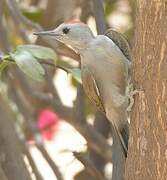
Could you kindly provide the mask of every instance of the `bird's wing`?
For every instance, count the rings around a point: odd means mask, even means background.
[[[124,91],[126,84],[126,79],[128,78],[130,71],[130,63],[131,65],[130,58],[130,47],[128,42],[125,37],[121,34],[115,31],[110,29],[105,35],[106,36],[113,41],[116,46],[117,46],[124,56],[124,57],[119,53],[118,49],[113,47],[114,46],[110,46],[111,43],[106,42],[103,46],[105,49],[106,54],[104,54],[108,57],[111,57],[112,61],[112,72],[113,70],[112,78],[114,78],[115,79],[111,82],[115,84],[117,88],[113,96],[114,103],[124,102],[125,97],[121,92],[122,88]],[[128,139],[129,135],[128,130],[128,126],[126,122],[120,129],[120,128],[117,123],[112,122],[114,128],[116,133],[118,136],[123,147],[126,156],[128,148]],[[109,119],[113,119],[114,118],[112,112],[111,112],[110,116],[108,116]],[[121,106],[120,109],[120,113],[118,111],[118,115],[119,114],[123,113],[121,111]],[[117,120],[115,119],[114,121],[116,122]],[[124,62],[123,64],[121,63]],[[122,104],[124,103],[119,103]],[[126,71],[127,69],[127,73]]]
[[[128,60],[130,60],[130,54],[131,50],[128,42],[126,38],[120,33],[118,33],[118,32],[111,29],[110,29],[105,33],[105,37],[106,36],[112,40],[119,48]]]
[[[82,70],[82,76],[83,86],[86,93],[91,102],[101,111],[105,113],[105,111],[102,101],[100,97],[100,93],[98,88],[97,83],[93,76],[91,72],[87,67],[83,67]]]

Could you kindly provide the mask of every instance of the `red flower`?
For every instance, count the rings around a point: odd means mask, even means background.
[[[37,127],[41,133],[42,137],[46,140],[53,140],[53,136],[54,137],[56,132],[57,132],[59,124],[59,120],[60,120],[57,114],[47,109],[42,109],[44,110],[41,110],[37,118]]]

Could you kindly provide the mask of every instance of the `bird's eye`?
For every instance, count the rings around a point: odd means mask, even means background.
[[[66,27],[67,28],[65,28],[62,30],[64,34],[67,34],[68,33],[70,29]]]

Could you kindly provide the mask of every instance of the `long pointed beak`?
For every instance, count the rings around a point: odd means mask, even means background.
[[[42,36],[59,36],[59,34],[56,34],[54,30],[49,30],[51,31],[46,31],[36,32],[32,33],[35,35]]]

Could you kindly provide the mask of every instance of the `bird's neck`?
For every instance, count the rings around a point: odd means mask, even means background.
[[[90,38],[84,38],[86,39],[83,38],[80,43],[74,43],[72,46],[72,47],[78,54],[82,54],[88,47],[89,49],[89,47],[91,43],[95,37],[93,36],[88,37]]]

